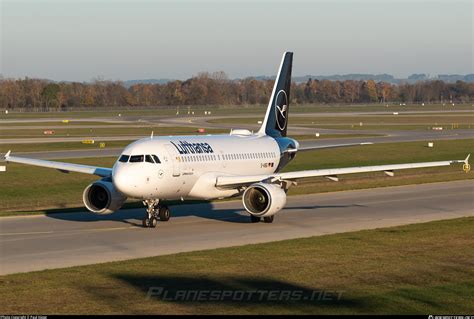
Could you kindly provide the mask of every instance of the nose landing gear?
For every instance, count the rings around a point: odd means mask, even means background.
[[[146,213],[143,219],[142,218],[142,223],[143,227],[148,228],[155,228],[159,219],[161,221],[168,221],[170,218],[170,210],[167,205],[159,205],[159,199],[150,199],[142,201],[144,205],[147,206]]]

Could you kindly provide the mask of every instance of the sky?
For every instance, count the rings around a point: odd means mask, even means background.
[[[262,75],[276,75],[283,51],[294,51],[293,75],[326,75],[355,73],[390,74],[402,78],[414,73],[439,74],[473,74],[473,0],[440,1],[426,0],[348,0],[316,1],[302,0],[284,1],[216,0],[212,1],[188,0],[161,1],[141,0],[0,0],[1,22],[0,74],[7,78],[24,77],[71,81],[89,81],[95,78],[122,80],[160,78],[185,79],[204,71],[224,71],[232,78]]]

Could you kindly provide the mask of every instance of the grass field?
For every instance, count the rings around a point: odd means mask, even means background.
[[[0,214],[22,211],[27,212],[38,210],[75,207],[82,207],[82,193],[84,188],[98,177],[75,173],[65,174],[49,169],[10,163],[7,168],[7,172],[0,174]],[[459,159],[464,159],[468,153],[474,153],[474,139],[465,140],[437,141],[434,148],[427,148],[425,142],[395,143],[379,144],[304,152],[298,154],[295,160],[286,167],[284,171],[324,168],[359,166]],[[387,177],[382,173],[370,173],[341,176],[341,182],[334,182],[321,178],[308,179],[300,182],[299,186],[290,189],[289,194],[300,194],[375,187],[400,185],[474,178],[473,172],[467,174],[462,171],[461,164],[448,167],[431,168],[401,171],[396,172],[394,177]],[[90,158],[86,159],[71,159],[66,161],[106,167],[112,166],[116,158]]]
[[[0,276],[0,313],[82,314],[423,314],[468,314],[474,312],[474,240],[474,217],[426,223],[259,244],[84,266],[4,276]],[[242,291],[246,293],[258,291],[265,297],[236,300],[211,298],[209,291]],[[172,296],[178,296],[181,290],[207,293],[202,301],[172,301]],[[168,292],[167,296],[158,293],[147,298],[150,287],[161,287]],[[314,298],[289,298],[287,291],[293,296],[317,296]]]
[[[330,104],[326,105],[316,104],[295,104],[291,106],[291,113],[298,113],[319,112],[323,113],[342,112],[382,112],[421,111],[439,111],[464,110],[469,111],[474,110],[474,105],[470,104],[460,104],[453,106],[447,104],[443,106],[442,104],[410,105],[403,106],[395,105],[376,104],[366,105],[334,105]],[[11,112],[7,114],[0,112],[0,124],[2,119],[29,118],[81,118],[104,117],[114,117],[120,120],[119,113],[123,116],[176,116],[176,107],[167,109],[160,107],[156,107],[156,109],[142,109],[138,108],[120,109],[111,110],[109,107],[102,110],[80,111],[56,112],[27,112],[23,113],[15,112]],[[204,116],[204,111],[211,111],[212,115],[245,114],[254,113],[264,115],[267,105],[242,105],[238,106],[199,106],[191,107],[191,111],[195,112],[194,116]],[[188,106],[180,106],[180,116],[187,116]]]
[[[75,127],[54,129],[55,133],[54,135],[44,135],[44,128],[20,129],[4,130],[0,130],[0,138],[34,138],[57,137],[82,137],[105,136],[149,136],[153,130],[155,135],[169,135],[192,134],[197,134],[198,128],[190,127],[176,127],[154,126],[151,125],[147,127],[118,127],[96,128],[73,128]],[[206,129],[206,134],[213,134],[227,132],[227,130],[215,129]]]
[[[385,115],[363,115],[341,116],[324,116],[316,117],[312,116],[300,117],[292,117],[289,121],[289,125],[294,125],[312,127],[343,129],[371,130],[378,129],[395,130],[430,129],[435,126],[442,126],[446,129],[464,128],[474,128],[474,113],[439,113],[437,114],[423,114]],[[211,123],[244,124],[255,124],[261,119],[256,117],[252,118],[223,118],[210,120]]]
[[[371,137],[384,136],[380,134],[363,133],[359,134],[356,133],[352,134],[330,134],[320,133],[319,137],[316,137],[315,134],[309,135],[291,135],[291,138],[298,140],[296,141],[305,140],[322,140],[329,139],[348,138],[369,137]]]
[[[443,127],[443,130],[470,129],[474,129],[474,125],[468,124],[459,124],[455,126],[451,124],[442,124],[424,125],[402,124],[364,124],[361,126],[358,124],[344,124],[340,125],[334,124],[306,124],[297,126],[311,127],[310,128],[345,130],[364,131],[390,131],[401,130],[405,131],[412,130],[433,130],[433,127]]]
[[[62,142],[40,143],[3,144],[0,144],[0,154],[5,153],[9,150],[16,152],[29,152],[50,151],[73,150],[88,150],[100,148],[100,142],[102,141],[96,139],[94,144],[84,144],[81,142]],[[318,138],[313,135],[295,135],[291,137],[297,140],[306,140],[315,139],[319,140],[343,138],[372,137],[382,135],[374,134],[321,134]],[[121,140],[119,141],[105,141],[106,145],[106,148],[118,148],[125,147],[134,140]]]
[[[103,126],[126,125],[130,123],[124,121],[123,123],[117,122],[111,122],[106,120],[102,121],[79,121],[71,120],[67,123],[63,123],[59,118],[57,121],[47,121],[25,122],[0,122],[2,127],[5,127],[13,129],[17,126],[36,126],[46,128],[49,126],[61,126],[65,128],[72,126],[99,126],[97,125]],[[136,124],[141,124],[137,122]]]
[[[101,140],[95,140],[95,144],[84,144],[81,142],[63,142],[41,143],[9,144],[0,144],[0,154],[5,153],[9,150],[12,150],[13,153],[22,152],[31,152],[50,151],[73,150],[84,150],[99,149]],[[105,141],[105,148],[115,148],[124,147],[131,143],[134,140],[123,140],[119,141]]]

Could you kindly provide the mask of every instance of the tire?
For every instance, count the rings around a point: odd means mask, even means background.
[[[170,209],[165,205],[164,205],[159,208],[159,217],[160,221],[168,221],[170,218]]]
[[[261,221],[261,218],[256,216],[250,215],[251,224],[252,223],[257,223]]]
[[[144,217],[142,220],[142,226],[146,228],[150,227],[150,219],[148,217]]]
[[[274,220],[274,215],[271,216],[265,217],[264,216],[263,221],[266,223],[272,223]]]
[[[157,219],[155,217],[151,217],[149,224],[150,229],[151,228],[155,228],[157,225]]]

